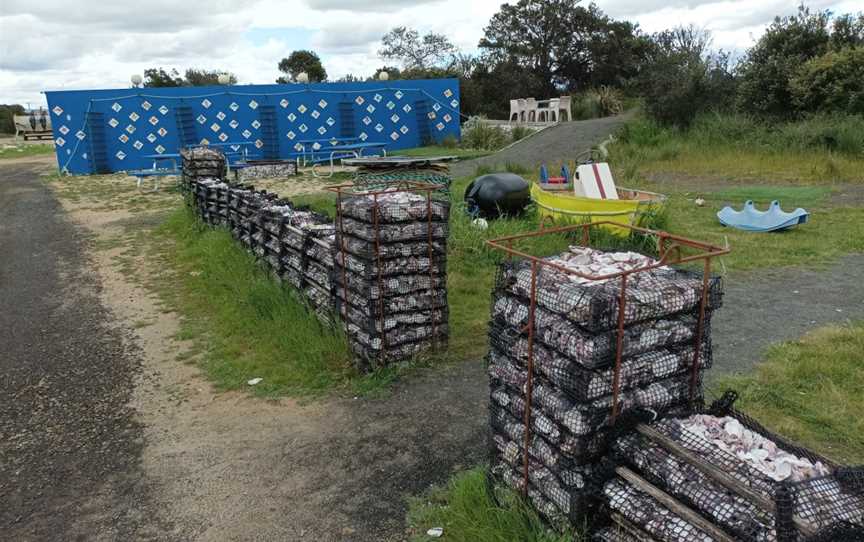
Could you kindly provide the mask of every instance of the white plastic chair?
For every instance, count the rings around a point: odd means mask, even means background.
[[[566,114],[567,121],[571,121],[571,96],[562,96],[558,98],[558,103],[556,112],[556,116],[560,119],[564,117],[561,114],[562,112]]]
[[[532,122],[531,118],[533,113],[533,122],[537,122],[538,107],[535,98],[525,98],[525,106],[524,113],[526,122]]]
[[[508,119],[508,122],[512,122],[514,115],[516,118],[516,122],[519,122],[521,114],[520,101],[519,99],[510,99],[510,111]]]
[[[553,98],[549,100],[548,108],[545,112],[546,119],[545,117],[546,122],[559,122],[559,98]]]

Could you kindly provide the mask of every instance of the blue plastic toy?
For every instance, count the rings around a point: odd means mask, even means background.
[[[719,221],[725,226],[732,227],[746,231],[759,232],[766,232],[783,230],[807,222],[810,213],[799,207],[792,212],[784,212],[780,207],[779,201],[775,200],[771,202],[768,211],[760,211],[755,208],[752,199],[745,202],[743,211],[737,211],[728,206],[717,213]]]

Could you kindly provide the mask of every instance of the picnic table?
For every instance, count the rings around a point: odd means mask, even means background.
[[[319,176],[316,170],[318,163],[329,161],[330,165],[330,171],[327,177],[331,177],[335,171],[335,160],[338,154],[342,153],[345,155],[338,158],[342,159],[348,157],[361,158],[365,149],[379,148],[386,158],[386,143],[362,142],[357,142],[359,138],[332,138],[324,140],[301,140],[297,142],[301,147],[303,165],[305,166],[307,162],[306,157],[307,145],[311,147],[309,151],[310,159],[307,161],[312,164],[312,170],[313,176]],[[315,159],[315,153],[323,151],[326,154],[329,150],[329,157]],[[314,148],[317,143],[318,149]]]
[[[178,175],[181,173],[177,165],[177,161],[181,157],[179,153],[164,153],[160,154],[143,155],[143,158],[150,159],[154,161],[151,169],[130,170],[127,173],[137,178],[137,188],[141,190],[144,179],[148,177],[154,177],[154,186],[152,191],[158,191],[161,177]],[[170,162],[172,167],[159,167],[160,162]]]

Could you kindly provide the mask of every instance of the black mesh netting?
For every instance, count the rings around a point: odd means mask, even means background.
[[[426,237],[410,239],[406,241],[388,242],[375,243],[374,240],[365,239],[355,236],[353,231],[346,229],[344,236],[337,230],[335,244],[340,253],[343,249],[348,253],[363,258],[374,260],[416,256],[421,257],[429,257],[430,243]],[[431,244],[433,258],[446,255],[446,239],[433,238]]]
[[[613,362],[616,356],[618,333],[617,329],[598,332],[586,331],[560,315],[537,306],[534,315],[534,339],[555,350],[556,355],[563,356],[588,369],[606,366]],[[697,315],[690,313],[684,313],[672,317],[646,321],[625,327],[621,351],[623,357],[628,357],[658,349],[684,344],[695,340],[697,325]],[[501,291],[494,291],[492,298],[491,309],[492,323],[501,329],[524,330],[528,323],[529,311],[529,301]],[[710,336],[710,314],[707,314],[704,323],[703,337]],[[520,334],[527,336],[527,330]]]
[[[616,328],[618,324],[621,278],[615,278],[605,281],[588,281],[543,265],[537,265],[537,274],[535,282],[536,300],[540,307],[563,316],[585,329],[596,331]],[[662,318],[679,313],[695,310],[699,307],[703,288],[702,274],[668,268],[659,268],[629,275],[625,298],[624,323],[630,324],[646,320]],[[529,298],[532,290],[532,263],[525,261],[506,261],[500,264],[496,278],[496,289],[524,298]],[[722,280],[718,277],[710,277],[706,309],[713,310],[720,306],[722,298]],[[610,269],[607,273],[614,273],[616,269]]]
[[[447,307],[447,292],[442,290],[436,290],[431,293],[427,290],[421,290],[401,296],[383,299],[383,315],[387,316],[396,313],[426,311]],[[379,317],[382,313],[382,308],[379,303],[370,303],[368,298],[349,289],[346,302],[371,318]],[[333,286],[336,299],[337,307],[346,301],[345,291],[341,284],[341,280],[337,280]]]
[[[637,531],[617,524],[613,526],[605,527],[594,533],[591,539],[594,542],[644,542],[647,540],[653,540],[648,538]]]
[[[389,243],[409,241],[427,243],[430,230],[432,239],[442,240],[447,238],[449,231],[449,222],[414,222],[392,223],[381,223],[377,225],[347,217],[343,217],[337,224],[345,234],[369,242]]]
[[[682,518],[652,496],[621,479],[616,478],[606,483],[603,489],[603,494],[608,507],[614,514],[622,516],[626,521],[657,539],[666,542],[715,542],[714,538]]]
[[[835,533],[839,540],[858,529],[858,536],[864,536],[864,468],[840,468],[828,460],[772,434],[759,424],[742,413],[730,409],[717,416],[706,417],[698,410],[693,417],[665,419],[651,426],[663,435],[694,454],[717,471],[724,473],[773,504],[773,510],[760,507],[723,487],[649,437],[633,434],[620,438],[615,445],[617,454],[650,481],[686,503],[742,540],[761,540],[796,541],[825,536],[825,532]],[[727,432],[740,435],[742,444],[754,447],[733,453],[717,439],[720,425]],[[718,426],[716,433],[706,433],[704,427]],[[775,450],[780,450],[794,456],[780,456]],[[789,464],[788,473],[782,469]]]
[[[426,255],[415,255],[392,257],[381,259],[380,263],[375,259],[354,255],[347,251],[344,257],[346,269],[355,274],[370,277],[377,276],[379,272],[383,276],[389,276],[405,274],[424,274],[445,275],[447,268],[446,254],[433,254],[432,260]],[[337,250],[334,256],[339,269],[343,268],[343,254]]]
[[[440,275],[429,275],[428,273],[391,275],[391,276],[372,277],[364,276],[337,267],[332,271],[331,282],[340,286],[347,285],[349,290],[370,300],[376,300],[382,297],[397,297],[420,292],[440,291],[444,294],[446,286],[446,276]]]
[[[543,376],[551,385],[576,402],[587,402],[613,393],[614,366],[597,369],[587,369],[535,340],[532,356],[535,373]],[[689,373],[692,369],[696,346],[688,344],[672,348],[655,350],[622,359],[619,376],[619,389],[626,390],[639,387],[676,375]],[[490,361],[496,365],[507,366],[513,364],[524,370],[528,364],[528,337],[516,331],[493,323],[490,329]],[[712,356],[710,342],[704,339],[698,364],[702,370],[712,367]]]
[[[364,195],[345,197],[341,200],[341,217],[353,219],[371,224],[377,220],[379,224],[425,222],[430,220],[441,222],[449,221],[450,201],[431,194],[419,193],[407,191],[395,191],[388,193],[383,193],[376,196]],[[346,231],[351,231],[346,227]]]

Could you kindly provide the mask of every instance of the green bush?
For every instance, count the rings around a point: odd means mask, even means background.
[[[515,142],[520,140],[530,135],[535,131],[525,126],[517,125],[513,125],[510,131],[511,142]]]
[[[489,124],[484,117],[478,116],[470,117],[463,126],[462,131],[462,146],[470,149],[487,150],[494,151],[502,148],[509,143],[508,135],[500,127]]]
[[[451,134],[445,136],[440,143],[440,147],[441,146],[448,149],[454,149],[459,147],[459,141],[457,137]]]
[[[590,89],[573,97],[571,108],[571,112],[573,120],[584,120],[620,114],[624,109],[624,102],[620,91],[611,87],[603,86],[596,89]]]
[[[830,112],[856,114],[864,114],[864,47],[855,47],[836,51],[831,51],[807,62],[799,69],[790,82],[791,91],[795,105],[801,110],[807,111]]]

